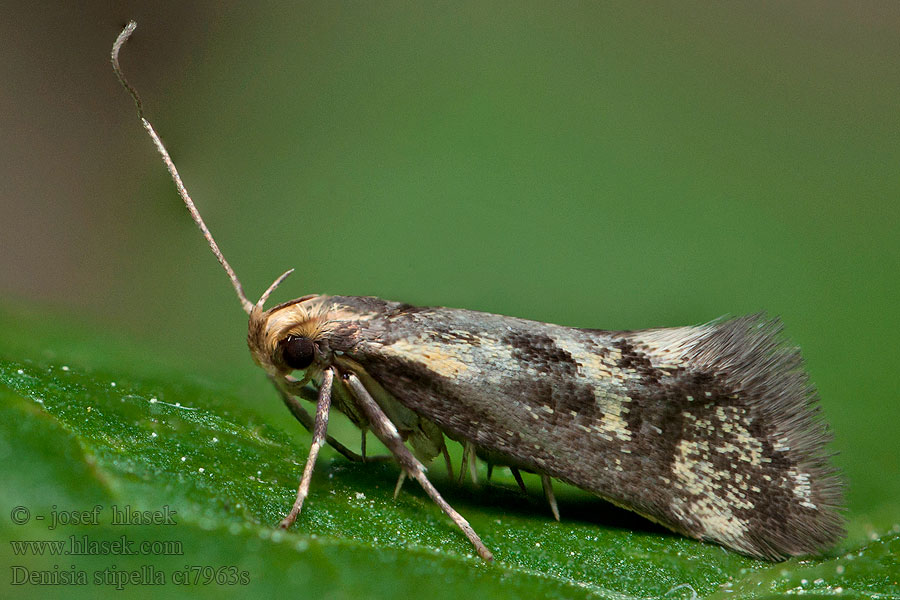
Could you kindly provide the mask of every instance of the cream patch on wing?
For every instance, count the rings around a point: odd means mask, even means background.
[[[593,351],[582,342],[560,336],[554,340],[558,347],[569,354],[579,364],[578,377],[593,389],[595,400],[602,418],[586,429],[606,440],[628,442],[634,438],[628,427],[625,416],[630,410],[631,399],[624,391],[624,384],[627,379],[639,377],[636,373],[625,371],[616,365],[621,359],[621,351],[610,344],[608,339],[597,339],[596,343],[602,343],[606,350],[604,354]]]
[[[609,340],[605,338],[597,341],[609,350],[606,356],[593,351],[577,340],[561,337],[553,340],[557,346],[572,357],[578,364],[578,375],[591,382],[601,382],[612,379],[618,369],[615,365],[617,360],[621,359],[621,352],[609,344]]]
[[[389,351],[392,358],[418,363],[430,370],[442,376],[452,379],[468,372],[469,367],[465,360],[466,356],[463,345],[450,345],[421,338],[408,339],[404,337],[392,343],[389,347]]]
[[[633,439],[624,416],[628,411],[631,400],[628,396],[605,392],[599,395],[595,389],[595,396],[602,411],[602,419],[593,427],[601,437],[609,441],[614,437],[623,442],[628,442]],[[623,448],[623,453],[627,450]]]
[[[685,493],[675,496],[670,505],[671,510],[682,522],[696,523],[704,538],[717,540],[743,549],[742,539],[748,531],[748,523],[735,515],[733,509],[751,510],[755,505],[740,488],[740,482],[734,480],[734,472],[716,469],[712,463],[709,444],[703,440],[682,440],[677,447],[672,466],[673,486]]]
[[[714,424],[709,421],[698,420],[695,416],[683,413],[697,427],[704,427],[708,429],[710,436],[717,431],[733,436],[733,441],[726,441],[714,448],[718,453],[729,454],[729,459],[746,462],[755,468],[764,462],[762,442],[749,431],[749,422],[745,415],[746,410],[736,406],[717,406],[714,411],[719,424]]]

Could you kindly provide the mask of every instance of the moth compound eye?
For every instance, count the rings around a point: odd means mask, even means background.
[[[279,344],[281,350],[283,361],[291,368],[297,370],[301,370],[305,369],[311,365],[315,357],[315,345],[311,339],[303,337],[288,337]]]

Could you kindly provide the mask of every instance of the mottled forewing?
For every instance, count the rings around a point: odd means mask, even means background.
[[[754,316],[695,327],[619,332],[579,329],[465,310],[417,307],[367,298],[335,298],[369,316],[346,351],[404,405],[438,425],[451,438],[469,442],[493,462],[544,473],[594,493],[688,535],[715,541],[750,554],[770,558],[819,551],[842,535],[840,482],[822,452],[828,435],[816,416],[815,395],[801,366],[799,354],[779,341],[777,323]]]

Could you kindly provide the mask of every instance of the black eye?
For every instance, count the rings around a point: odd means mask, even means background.
[[[315,356],[315,346],[311,339],[303,337],[288,337],[280,343],[283,361],[292,369],[300,370],[305,369],[311,365]]]

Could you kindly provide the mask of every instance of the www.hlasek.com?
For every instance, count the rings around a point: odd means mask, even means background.
[[[68,539],[56,540],[11,540],[10,544],[13,556],[93,556],[114,555],[119,556],[142,555],[176,556],[184,554],[183,543],[179,540],[134,540],[123,534],[115,539],[94,539],[87,535],[70,535]]]

